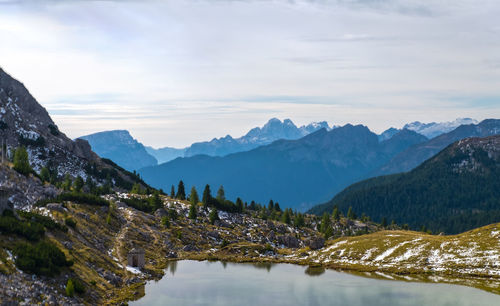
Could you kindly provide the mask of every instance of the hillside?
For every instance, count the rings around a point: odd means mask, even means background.
[[[375,176],[405,172],[413,169],[442,150],[453,142],[469,137],[485,137],[498,134],[500,133],[500,120],[496,119],[488,119],[476,124],[470,124],[462,125],[451,131],[424,142],[412,146],[398,154],[385,165],[373,173],[371,176]]]
[[[336,204],[343,211],[351,206],[355,212],[359,214],[364,213],[379,221],[383,218],[394,220],[400,224],[408,223],[413,229],[418,229],[423,225],[434,232],[456,233],[500,221],[500,150],[500,135],[483,138],[469,138],[456,142],[420,166],[407,173],[393,175],[374,178],[352,185],[337,195],[328,203],[317,206],[310,210],[311,213],[320,214],[331,211]]]
[[[499,262],[500,254],[499,250],[500,224],[497,223],[453,236],[430,235],[411,231],[382,231],[361,236],[345,237],[329,241],[324,248],[310,253],[305,259],[307,262],[331,268],[359,271],[361,276],[368,276],[390,280],[436,282],[442,282],[456,284],[464,284],[500,294],[500,267]],[[303,263],[304,258],[296,251],[289,259],[291,263]]]
[[[101,157],[110,159],[120,166],[129,171],[137,170],[144,167],[157,165],[157,160],[147,152],[145,147],[139,142],[131,136],[129,132],[125,130],[116,130],[110,131],[101,132],[79,137],[79,138],[88,141],[93,151],[97,153]]]
[[[305,209],[314,203],[325,201],[350,184],[366,177],[368,173],[388,162],[394,155],[412,145],[425,141],[426,137],[405,129],[387,141],[379,142],[378,136],[363,126],[346,125],[329,131],[323,129],[297,140],[283,140],[246,152],[237,153],[222,157],[211,157],[203,155],[179,159],[157,166],[140,169],[139,173],[150,185],[170,191],[170,185],[176,185],[182,179],[187,186],[193,186],[202,191],[206,183],[216,187],[222,185],[229,191],[226,195],[230,200],[239,197],[263,203],[267,203],[272,198],[284,207],[291,207],[295,209]]]

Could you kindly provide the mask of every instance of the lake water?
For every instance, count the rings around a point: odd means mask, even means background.
[[[368,278],[331,270],[314,270],[301,266],[286,264],[241,264],[214,262],[181,261],[171,263],[165,276],[159,281],[151,281],[146,284],[144,297],[128,304],[133,305],[224,305],[252,306],[283,305],[361,305],[365,306],[390,305],[448,305],[452,306],[469,305],[500,305],[500,296],[469,287],[454,285],[396,281]]]

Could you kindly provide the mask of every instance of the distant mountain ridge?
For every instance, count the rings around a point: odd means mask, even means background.
[[[469,118],[458,118],[454,120],[447,122],[438,122],[424,123],[417,121],[405,124],[401,129],[399,129],[392,127],[386,130],[378,136],[381,141],[382,141],[390,138],[399,131],[403,129],[411,130],[425,136],[430,139],[449,132],[460,126],[460,125],[477,124],[478,122],[477,120]]]
[[[137,170],[144,167],[155,165],[157,164],[156,158],[150,155],[142,144],[132,137],[128,131],[124,130],[115,130],[111,131],[108,131],[96,133],[79,137],[79,139],[87,140],[92,148],[92,150],[102,157],[110,159],[120,166],[130,171]]]
[[[409,171],[416,167],[439,152],[447,146],[456,141],[469,137],[483,137],[495,135],[500,133],[500,120],[496,119],[486,119],[477,124],[469,124],[460,126],[450,132],[441,135],[427,141],[408,148],[397,155],[386,164],[375,172],[373,176],[397,173]]]
[[[405,125],[402,129],[407,129],[412,130],[427,137],[427,138],[431,139],[442,134],[447,133],[462,125],[477,124],[479,121],[469,118],[457,118],[456,120],[448,122],[442,122],[438,123],[434,122],[428,123],[422,123],[418,121],[413,122]]]
[[[149,154],[155,157],[160,164],[174,159],[178,157],[188,157],[197,155],[220,156],[224,156],[233,153],[248,151],[263,145],[269,144],[277,140],[284,139],[290,140],[293,139],[298,139],[323,128],[329,130],[331,129],[326,121],[319,122],[315,122],[299,127],[297,127],[289,118],[282,121],[276,118],[272,118],[262,127],[257,127],[252,129],[246,134],[239,138],[234,138],[229,135],[219,138],[215,138],[210,141],[193,143],[191,146],[181,149],[167,147],[156,149],[149,147],[146,148]]]
[[[423,225],[435,232],[457,233],[477,227],[500,221],[500,134],[483,138],[468,138],[456,141],[445,149],[410,172],[373,178],[351,185],[328,202],[313,208],[309,212],[321,215],[325,212],[330,213],[336,204],[343,212],[350,207],[359,215],[365,213],[380,222],[384,217],[387,221],[394,220],[400,224],[406,223],[415,229]],[[474,126],[470,125],[463,128],[469,128]]]
[[[303,209],[322,199],[326,200],[348,185],[365,177],[370,172],[386,163],[396,154],[410,146],[428,140],[423,136],[410,130],[403,130],[386,141],[379,142],[378,136],[364,126],[354,126],[350,124],[328,131],[324,128],[297,140],[279,140],[249,151],[236,153],[221,157],[213,157],[202,155],[178,159],[153,167],[149,167],[139,170],[142,177],[153,186],[168,190],[181,179],[189,186],[196,186],[200,191],[207,183],[216,188],[222,184],[226,188],[228,198],[240,197],[266,203],[271,198],[287,207]]]

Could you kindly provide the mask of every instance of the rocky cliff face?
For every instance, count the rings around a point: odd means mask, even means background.
[[[5,165],[0,165],[0,214],[6,209],[13,210],[32,205],[40,199],[56,197],[59,192],[59,190],[53,186],[48,184],[44,184],[37,178],[30,176],[25,176],[18,173]]]
[[[98,159],[97,155],[92,152],[87,142],[83,141],[73,141],[64,135],[56,126],[45,109],[36,101],[23,84],[14,79],[0,68],[0,138],[5,141],[8,155],[16,147],[23,146],[27,148],[31,165],[37,171],[46,166],[54,167],[60,175],[70,174],[72,176],[78,176],[87,177],[84,168],[89,161]]]
[[[0,148],[3,141],[4,156],[12,158],[13,150],[23,145],[27,149],[31,166],[37,173],[45,166],[62,178],[67,175],[74,177],[80,176],[84,179],[90,178],[98,185],[103,184],[106,179],[111,179],[113,184],[118,187],[130,186],[137,178],[112,164],[104,162],[98,155],[93,152],[87,141],[80,140],[73,141],[60,131],[47,112],[28,91],[23,84],[13,78],[0,68]],[[44,194],[44,190],[36,193],[28,181],[32,179],[28,177],[15,183],[7,173],[7,167],[0,172],[0,186],[10,189],[11,193],[17,194],[17,189],[24,190],[24,195],[14,202],[29,204],[33,200],[27,200],[28,195],[36,198]],[[6,187],[9,183],[16,186]]]

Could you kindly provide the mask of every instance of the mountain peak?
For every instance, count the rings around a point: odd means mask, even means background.
[[[437,122],[426,123],[422,123],[419,121],[412,122],[408,124],[404,125],[403,129],[407,129],[412,130],[416,132],[425,136],[430,139],[440,135],[451,131],[461,125],[478,124],[477,120],[469,118],[458,118],[454,120],[447,122],[443,122],[435,123]]]
[[[130,171],[157,164],[157,160],[147,152],[145,147],[142,144],[132,137],[128,130],[112,130],[110,131],[105,131],[79,137],[79,138],[88,141],[93,150],[101,156],[112,160],[120,166]]]

